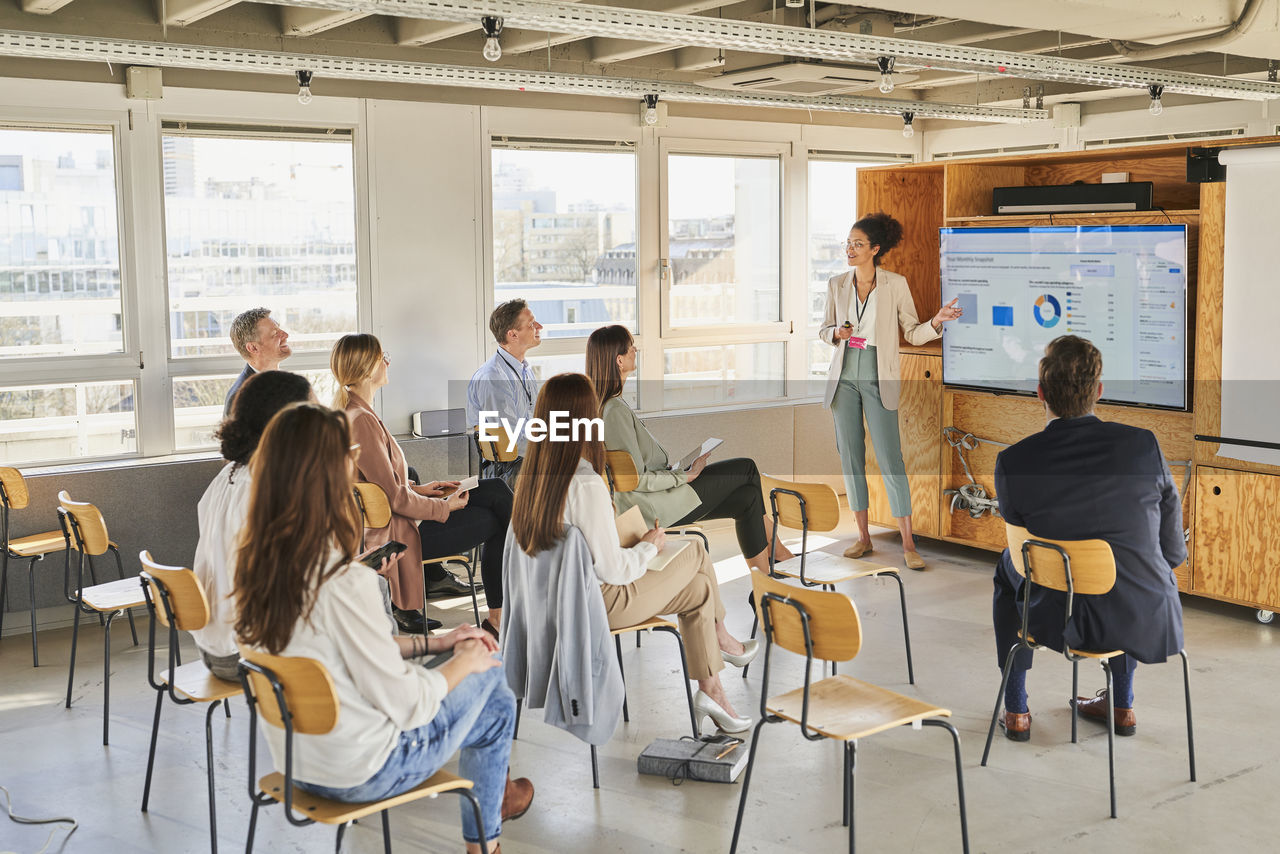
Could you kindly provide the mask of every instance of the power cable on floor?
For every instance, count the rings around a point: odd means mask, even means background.
[[[30,818],[17,815],[13,812],[11,796],[6,787],[0,785],[0,790],[5,796],[8,818],[15,823],[26,824],[70,823],[70,828],[64,838],[64,843],[78,827],[78,821],[71,817]],[[44,854],[49,848],[58,829],[54,828],[50,833],[44,844],[35,854]],[[0,851],[0,854],[18,854],[18,852],[6,851]]]

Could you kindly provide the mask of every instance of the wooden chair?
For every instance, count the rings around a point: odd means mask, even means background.
[[[960,742],[956,729],[946,720],[950,711],[845,675],[834,675],[811,685],[814,659],[849,661],[859,653],[862,641],[860,620],[852,599],[841,593],[795,588],[754,570],[751,574],[757,612],[766,638],[760,720],[755,727],[730,850],[736,852],[762,727],[766,724],[787,721],[800,725],[803,736],[810,741],[829,739],[842,742],[844,755],[843,824],[849,828],[849,851],[855,851],[855,813],[854,788],[858,740],[904,725],[941,727],[949,731],[953,740],[963,851],[969,851]],[[772,697],[768,696],[772,648],[775,644],[805,657],[803,687]]]
[[[78,638],[78,628],[81,614],[97,615],[104,623],[104,681],[103,744],[108,745],[109,727],[110,673],[110,631],[113,620],[122,613],[127,615],[134,645],[139,644],[131,608],[146,605],[137,577],[125,577],[119,550],[109,538],[105,522],[98,508],[90,503],[73,501],[65,490],[59,493],[58,515],[67,549],[67,560],[64,569],[64,596],[74,607],[73,635],[65,707],[71,707]],[[109,551],[114,554],[120,580],[98,584],[92,559]],[[70,553],[73,549],[78,553],[77,576],[74,588],[70,585]],[[86,565],[94,586],[84,587]]]
[[[357,482],[353,490],[356,502],[364,519],[366,529],[376,529],[386,527],[391,521],[392,513],[386,493],[377,484],[366,482]],[[473,605],[473,614],[477,627],[482,623],[478,611],[478,599],[475,587],[475,562],[471,556],[457,554],[423,560],[424,592],[426,587],[426,566],[454,562],[462,564],[467,572]],[[424,598],[423,618],[425,623],[427,616]]]
[[[322,735],[331,731],[336,724],[341,707],[330,674],[320,662],[310,658],[276,656],[241,648],[240,677],[250,710],[249,794],[253,803],[245,853],[252,851],[259,808],[277,802],[283,803],[287,820],[296,827],[319,823],[337,826],[336,848],[339,852],[347,824],[380,811],[386,853],[391,851],[389,808],[451,791],[470,801],[478,827],[484,828],[480,804],[471,791],[472,781],[440,771],[409,791],[378,801],[359,803],[339,802],[295,788],[292,762],[295,734]],[[285,732],[285,767],[283,773],[274,772],[255,781],[258,737],[255,721],[260,713],[265,722]],[[481,851],[488,852],[487,843],[481,842]]]
[[[914,676],[904,584],[896,568],[822,552],[807,553],[807,534],[811,531],[822,532],[836,529],[841,515],[838,500],[833,489],[825,484],[790,482],[762,474],[761,480],[772,516],[772,539],[777,542],[779,525],[801,529],[801,548],[799,554],[786,561],[776,562],[771,550],[769,557],[770,573],[773,578],[787,577],[798,579],[803,587],[820,587],[825,590],[834,590],[836,584],[859,578],[889,576],[898,585],[909,683],[914,685]],[[751,636],[755,636],[758,626],[758,619],[753,625]],[[742,676],[746,678],[748,668],[744,667]],[[831,665],[835,674],[835,661]]]
[[[205,719],[206,754],[211,852],[217,853],[216,809],[211,719],[215,710],[221,705],[228,718],[230,714],[229,699],[242,693],[242,685],[215,677],[201,660],[181,665],[179,647],[179,631],[196,631],[206,626],[210,618],[210,607],[200,580],[191,569],[161,565],[145,550],[140,553],[142,590],[151,619],[149,630],[148,683],[157,692],[141,811],[147,813],[162,705],[165,696],[178,705],[208,703]],[[157,625],[167,628],[167,669],[156,674]]]
[[[1072,617],[1074,595],[1102,595],[1111,591],[1116,581],[1116,563],[1111,547],[1104,539],[1053,540],[1036,537],[1025,528],[1006,523],[1006,534],[1011,560],[1016,571],[1028,581],[1022,585],[1022,621],[1018,642],[1008,651],[982,758],[981,765],[986,766],[998,717],[1014,657],[1021,649],[1032,653],[1039,647],[1031,633],[1029,624],[1031,587],[1038,586],[1065,593],[1064,627]],[[1108,705],[1107,710],[1108,768],[1110,794],[1110,817],[1117,818],[1114,751],[1114,696],[1110,659],[1124,655],[1124,650],[1084,650],[1065,647],[1062,654],[1072,663],[1072,743],[1076,743],[1078,714],[1074,698],[1078,696],[1078,663],[1083,660],[1097,660],[1105,673]],[[1191,700],[1189,686],[1189,663],[1185,650],[1179,650],[1183,667],[1190,778],[1193,783],[1196,779]]]
[[[612,497],[615,492],[632,492],[639,484],[639,474],[634,460],[629,452],[621,450],[606,451],[606,478]],[[663,528],[667,534],[686,536],[695,536],[701,539],[705,550],[709,551],[709,539],[701,526],[694,524]]]
[[[0,527],[2,566],[0,570],[0,637],[2,633],[5,606],[7,599],[7,583],[10,558],[29,560],[29,601],[33,666],[38,667],[38,640],[34,588],[34,572],[37,562],[43,561],[45,555],[66,549],[66,539],[61,531],[54,531],[17,538],[10,538],[10,509],[25,509],[29,504],[29,494],[26,482],[19,470],[11,467],[0,467],[0,501],[3,505]]]
[[[492,463],[501,462],[513,462],[519,458],[518,451],[513,447],[509,449],[510,441],[507,429],[500,424],[492,429],[485,431],[491,436],[496,437],[496,440],[481,440],[479,428],[475,428],[475,440],[481,456],[485,460]]]

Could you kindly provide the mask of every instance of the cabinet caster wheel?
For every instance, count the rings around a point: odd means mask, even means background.
[[[1258,610],[1256,613],[1256,617],[1259,623],[1270,624],[1275,618],[1275,612],[1268,610]]]

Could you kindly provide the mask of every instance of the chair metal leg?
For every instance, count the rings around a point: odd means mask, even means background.
[[[1010,650],[1006,657],[1006,661],[1002,673],[1001,681],[995,702],[984,749],[981,765],[986,766],[999,713],[1005,693],[1014,657],[1020,648],[1022,648],[1021,644],[1015,644]]]
[[[469,801],[472,807],[477,828],[480,828],[480,844],[481,854],[489,854],[488,842],[485,837],[484,826],[481,808],[478,800],[470,789],[459,789],[454,791]]]
[[[131,609],[127,609],[125,612],[128,618],[133,644],[134,646],[138,646],[139,642],[133,615]],[[114,555],[117,568],[118,578],[122,580],[126,577],[124,571],[121,557],[119,551],[113,546],[109,546]],[[90,565],[92,570],[92,562]]]
[[[478,598],[475,587],[475,577],[474,560],[478,558],[478,549],[472,549],[472,560],[468,560],[464,565],[467,571],[473,607],[473,614],[477,628],[481,626],[481,621],[478,610]]]
[[[107,615],[104,627],[104,696],[103,719],[103,745],[107,746],[109,742],[109,714],[110,692],[110,631],[111,625],[116,616],[121,612],[117,611]]]
[[[1106,677],[1107,699],[1107,716],[1108,762],[1110,797],[1110,815],[1113,819],[1117,817],[1114,759],[1114,747],[1115,733],[1113,681],[1112,674],[1108,660],[1103,659],[1102,664]]]
[[[753,624],[749,639],[754,639],[757,634],[759,626],[759,617],[758,613],[754,613],[754,606],[753,608]],[[750,665],[749,663],[742,668],[742,672],[741,676],[745,681]]]
[[[389,810],[385,809],[381,812],[381,816],[384,844],[384,850],[385,854],[392,854],[391,836],[389,818]],[[483,835],[483,828],[481,832]]]
[[[635,632],[635,645],[637,649],[641,648],[641,638],[644,632]]]
[[[905,601],[905,588],[903,580],[897,572],[887,573],[892,576],[899,586],[900,602],[904,636],[904,640],[908,670],[909,684],[914,684],[914,674],[910,640],[907,607]]]
[[[842,798],[842,809],[843,813],[842,826],[847,827],[850,821],[849,784],[850,769],[851,765],[850,761],[849,742],[843,742],[841,746],[843,761]]]
[[[158,729],[164,696],[164,691],[157,691],[157,695],[152,727],[148,759],[141,810],[144,813],[148,811],[149,799],[158,734]]]
[[[846,744],[846,750],[848,758],[848,775],[846,779],[846,796],[848,819],[849,854],[856,854],[856,823],[855,798],[857,749],[856,741],[851,741]]]
[[[8,599],[7,577],[8,575],[8,553],[6,548],[4,552],[0,557],[0,640],[3,636],[3,628],[4,614],[7,607]],[[7,548],[7,541],[5,545]]]
[[[249,826],[247,833],[246,845],[245,854],[252,854],[256,824],[260,804],[255,800],[252,805],[251,816]]]
[[[211,719],[218,705],[223,704],[224,700],[216,700],[211,703],[206,713],[205,727],[206,745],[207,781],[208,787],[211,854],[217,854],[216,803]]]
[[[953,741],[957,780],[958,803],[960,815],[963,850],[964,854],[969,854],[969,844],[967,822],[967,812],[965,798],[960,740],[958,732],[949,722],[939,719],[928,719],[921,722],[923,725],[944,728],[950,733]]]
[[[517,698],[516,707],[516,712],[512,738],[513,741],[518,739],[518,734],[522,709],[523,698]]]
[[[77,601],[73,604],[75,613],[73,623],[73,638],[70,659],[67,692],[65,707],[69,709],[71,706],[72,688],[73,684],[78,640],[78,627],[81,611],[79,597],[77,597]]]
[[[31,636],[33,663],[33,667],[38,667],[38,639],[36,613],[34,594],[34,569],[38,559],[33,558],[29,567],[28,573],[29,577],[29,602],[31,629]]]
[[[677,630],[667,627],[656,627],[656,630],[667,632],[673,635],[677,642],[681,660],[686,692],[686,697],[690,715],[692,731],[695,739],[699,736],[698,722],[694,707],[686,654],[682,638]]]
[[[338,825],[336,835],[335,854],[340,854],[341,850],[343,837],[348,824],[344,823]]]
[[[231,720],[231,713],[230,709],[231,703],[228,701],[224,701],[222,705],[227,720]]]
[[[623,716],[624,722],[629,722],[629,711],[625,683],[625,670],[623,664],[620,635],[615,635],[615,644],[618,663],[624,686],[623,711]]]
[[[598,766],[597,749],[595,745],[591,745],[590,749],[592,769],[593,785],[593,789],[599,789],[599,777]]]
[[[1190,769],[1190,781],[1195,783],[1196,779],[1194,741],[1192,719],[1192,711],[1189,681],[1189,663],[1188,658],[1184,650],[1180,650],[1179,653],[1182,660],[1183,670],[1188,741],[1188,753]]]
[[[749,793],[749,789],[762,727],[770,721],[770,717],[762,717],[755,727],[752,738],[748,761],[743,781],[731,844],[730,854],[736,854],[745,808]]]
[[[1077,734],[1078,714],[1078,703],[1077,698],[1079,697],[1078,680],[1078,661],[1072,661],[1072,689],[1070,707],[1071,705],[1071,740],[1073,744],[1078,742]]]

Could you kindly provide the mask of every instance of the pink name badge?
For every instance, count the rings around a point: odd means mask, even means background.
[[[867,346],[867,338],[852,336],[848,340],[848,347],[851,348],[861,349],[865,350]]]

